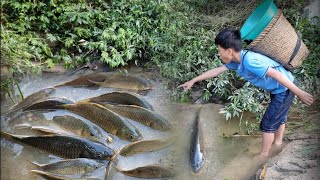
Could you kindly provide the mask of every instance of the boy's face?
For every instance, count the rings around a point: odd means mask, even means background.
[[[233,57],[232,54],[232,50],[231,48],[225,49],[219,45],[218,46],[218,51],[219,55],[222,60],[223,63],[227,64],[231,62]]]

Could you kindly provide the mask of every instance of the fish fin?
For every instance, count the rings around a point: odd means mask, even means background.
[[[38,168],[44,166],[43,164],[40,164],[36,162],[33,162],[29,160],[27,160],[28,162]]]
[[[59,129],[53,127],[47,126],[32,126],[31,129],[47,133],[56,134],[67,134],[65,133],[63,132],[65,131],[59,131]]]
[[[105,79],[102,81],[95,81],[88,78],[87,79],[88,81],[97,85],[99,85],[105,81]]]
[[[38,170],[31,170],[31,172],[35,173],[47,179],[54,179],[61,180],[66,179],[62,177],[64,176],[59,175],[46,172]]]

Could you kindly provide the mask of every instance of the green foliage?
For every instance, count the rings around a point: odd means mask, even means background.
[[[225,114],[227,120],[235,116],[240,117],[240,116],[244,111],[248,111],[254,113],[259,113],[263,112],[264,108],[261,104],[260,102],[268,100],[269,98],[268,94],[254,87],[248,82],[241,88],[236,90],[235,90],[233,94],[228,97],[231,103],[230,103],[220,110],[220,114],[221,113]]]
[[[19,1],[11,1],[5,0],[1,2],[2,10],[2,18],[1,23],[5,29],[19,35],[24,38],[28,43],[26,48],[33,49],[33,53],[29,52],[31,57],[28,59],[45,63],[48,67],[52,67],[55,63],[64,62],[66,67],[71,68],[89,61],[94,58],[98,58],[112,67],[116,67],[125,65],[130,61],[134,60],[136,64],[140,61],[150,59],[150,47],[154,42],[155,34],[159,25],[161,16],[165,13],[164,8],[165,4],[160,1],[150,1],[136,0],[104,1],[98,0],[86,1],[82,0],[78,1],[63,1],[55,0],[43,2]],[[5,45],[10,42],[4,41]],[[20,40],[14,39],[19,42]]]

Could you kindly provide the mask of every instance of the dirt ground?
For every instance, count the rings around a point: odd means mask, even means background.
[[[285,145],[280,153],[266,161],[262,168],[258,170],[254,179],[279,180],[313,180],[320,179],[320,141],[320,121],[319,102],[318,104],[313,106],[304,120],[302,119],[295,124],[300,124],[300,126],[292,129],[291,132],[287,133],[284,138],[288,143]],[[290,123],[288,126],[290,127]]]

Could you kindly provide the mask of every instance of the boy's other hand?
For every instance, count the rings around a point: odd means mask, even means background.
[[[192,87],[194,83],[191,79],[190,81],[185,82],[185,83],[178,86],[178,88],[183,88],[184,91],[186,91]]]
[[[314,102],[314,99],[312,95],[302,90],[301,91],[299,94],[300,95],[297,95],[300,100],[304,103],[309,106],[310,105]]]

